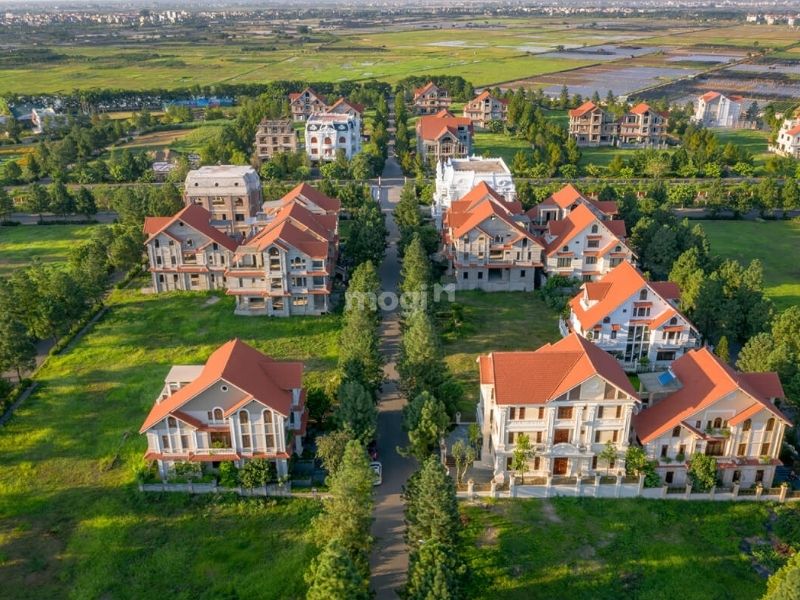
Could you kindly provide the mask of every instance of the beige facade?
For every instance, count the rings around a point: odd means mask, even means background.
[[[422,115],[432,115],[448,109],[451,103],[451,98],[446,90],[437,86],[433,82],[429,82],[428,84],[414,91],[413,103],[414,113]]]
[[[449,159],[458,159],[465,158],[471,154],[472,148],[473,127],[471,120],[463,117],[455,117],[450,113],[444,110],[436,114],[420,117],[416,124],[417,152],[426,160],[445,161]]]
[[[617,130],[617,124],[613,115],[589,101],[579,107],[569,111],[569,133],[576,141],[579,146],[591,146],[612,145],[616,142]]]
[[[274,155],[278,153],[293,153],[298,151],[299,147],[298,137],[290,119],[263,119],[260,123],[256,135],[256,140],[255,147],[258,158],[263,161],[268,160]]]
[[[472,120],[474,125],[481,128],[486,128],[493,121],[504,123],[507,119],[507,102],[503,99],[499,99],[492,96],[488,91],[484,91],[471,101],[464,105],[463,116]]]
[[[655,146],[663,145],[666,141],[668,121],[666,116],[656,111],[646,104],[641,103],[634,107],[620,119],[618,139],[620,145]]]
[[[256,216],[263,202],[261,182],[255,170],[250,166],[217,165],[203,167],[188,172],[185,183],[184,198],[186,204],[197,204],[209,211],[212,216],[212,225],[224,232],[233,236],[245,237],[252,233]]]
[[[305,88],[302,92],[289,94],[289,102],[293,120],[296,121],[305,121],[312,115],[325,112],[327,109],[327,102],[324,96],[321,95],[311,88]]]

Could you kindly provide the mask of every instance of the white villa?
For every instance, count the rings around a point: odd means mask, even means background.
[[[774,144],[769,146],[768,150],[779,155],[789,157],[800,158],[800,118],[796,118],[785,119],[779,131]]]
[[[555,343],[546,345],[534,351],[496,352],[478,357],[480,376],[480,397],[477,409],[477,420],[482,433],[482,461],[492,467],[496,476],[507,476],[512,469],[512,458],[516,442],[521,434],[527,434],[534,449],[526,470],[534,476],[569,476],[599,474],[624,468],[624,455],[632,440],[631,421],[640,404],[636,392],[620,366],[611,356],[575,333]],[[598,458],[609,441],[617,450],[618,458],[609,464]]]
[[[177,462],[208,463],[215,469],[223,461],[232,461],[240,467],[249,459],[263,458],[273,463],[278,476],[288,475],[288,460],[293,453],[302,453],[308,414],[305,405],[305,391],[302,387],[303,363],[276,361],[235,338],[215,350],[204,365],[182,365],[172,367],[165,379],[165,385],[139,431],[147,437],[146,459],[156,461],[164,478]]]
[[[693,117],[694,121],[708,127],[723,127],[730,128],[736,125],[740,117],[743,100],[742,96],[725,96],[718,92],[713,91],[709,91],[697,98],[695,113]]]
[[[656,470],[666,484],[678,487],[687,484],[687,462],[693,454],[700,453],[716,457],[718,472],[722,485],[728,487],[736,482],[745,487],[760,483],[767,488],[771,486],[779,458],[784,432],[791,424],[787,418],[775,405],[775,400],[785,398],[777,373],[738,373],[705,347],[690,351],[675,361],[668,372],[642,374],[640,379],[651,406],[634,417],[634,426],[638,440],[644,447],[650,459],[658,462]]]
[[[451,158],[443,162],[437,162],[436,170],[435,189],[431,209],[431,213],[438,227],[441,228],[443,215],[453,202],[463,197],[480,183],[486,183],[498,194],[510,203],[516,200],[516,189],[510,170],[502,158],[485,158],[478,156],[471,156],[463,159]]]
[[[684,354],[699,345],[699,335],[695,327],[677,308],[681,290],[672,282],[647,282],[636,268],[627,261],[623,261],[598,281],[584,283],[579,293],[569,302],[570,314],[566,322],[560,322],[561,333],[566,336],[574,331],[618,359],[625,369],[634,370],[648,365],[665,367]]]
[[[328,113],[319,113],[307,117],[305,128],[305,149],[308,156],[312,161],[333,161],[338,150],[343,150],[348,160],[361,150],[361,122],[359,117],[350,114]]]

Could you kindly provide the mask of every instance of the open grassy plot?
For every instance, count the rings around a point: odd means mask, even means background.
[[[687,502],[625,499],[607,500],[558,498],[549,500],[500,501],[483,507],[464,506],[462,510],[468,520],[466,548],[472,577],[468,584],[474,598],[568,598],[572,600],[592,600],[622,598],[657,600],[668,598],[749,600],[760,597],[766,589],[766,579],[757,574],[749,557],[739,547],[746,540],[766,539],[769,505],[751,502]]]
[[[444,352],[447,365],[464,387],[466,399],[460,409],[463,415],[472,415],[477,397],[478,371],[476,360],[478,355],[501,350],[534,350],[546,343],[556,341],[560,338],[557,322],[559,316],[545,305],[537,293],[523,292],[507,292],[457,291],[454,301],[464,307],[463,324],[454,331],[446,331],[444,335]]]
[[[69,250],[79,242],[89,238],[95,226],[91,225],[21,225],[13,227],[0,227],[0,276],[10,274],[14,269],[28,265],[35,259],[45,262],[66,262]]]
[[[525,150],[532,153],[532,147],[530,143],[523,139],[514,137],[501,133],[476,132],[474,135],[473,146],[473,154],[480,155],[487,157],[502,157],[509,167],[514,156],[519,150]]]
[[[601,146],[597,147],[580,147],[581,157],[578,164],[582,167],[591,164],[600,167],[607,167],[610,162],[618,155],[624,160],[628,159],[631,155],[635,153],[637,149],[627,148],[619,148],[608,146]]]
[[[754,163],[762,166],[771,155],[767,151],[769,132],[760,130],[736,129],[716,128],[712,130],[719,138],[722,145],[729,143],[746,150],[752,153],[754,157]]]
[[[759,259],[763,265],[765,290],[766,294],[775,304],[777,308],[781,310],[800,303],[800,265],[797,260],[800,243],[800,221],[739,221],[712,220],[700,222],[710,238],[712,252],[724,258],[734,258],[747,265],[752,259]]]
[[[336,363],[339,317],[333,316],[268,320],[233,316],[233,299],[227,296],[212,304],[213,294],[177,293],[156,296],[117,290],[111,298],[111,310],[72,351],[50,359],[37,377],[42,385],[0,432],[0,453],[5,461],[0,473],[0,567],[3,581],[1,598],[134,598],[169,596],[188,598],[232,597],[231,588],[255,598],[303,598],[302,572],[315,551],[308,538],[309,523],[319,505],[298,501],[272,503],[204,498],[142,496],[135,488],[134,471],[147,444],[138,431],[171,365],[202,363],[217,346],[236,336],[276,358],[306,360],[306,384],[321,384],[330,376]]]

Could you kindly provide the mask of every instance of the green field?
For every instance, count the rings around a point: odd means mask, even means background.
[[[65,262],[71,249],[79,242],[89,238],[95,226],[89,225],[21,225],[13,227],[0,227],[0,276],[9,275],[15,269],[30,264],[33,260],[37,259],[43,262]]]
[[[619,155],[625,161],[638,150],[630,148],[619,148],[608,146],[601,146],[599,147],[580,147],[581,157],[578,164],[582,167],[592,164],[596,166],[605,168],[613,160],[615,156]]]
[[[775,505],[750,502],[691,502],[621,499],[606,500],[559,498],[550,500],[501,501],[479,506],[464,506],[462,510],[468,523],[464,547],[468,553],[469,591],[476,598],[601,600],[623,598],[642,600],[661,600],[666,598],[748,600],[761,597],[766,588],[766,580],[753,569],[752,559],[740,548],[744,542],[769,552],[767,523]]]
[[[731,143],[752,153],[754,158],[754,163],[756,166],[763,165],[769,157],[775,156],[767,152],[769,132],[760,130],[750,130],[742,129],[736,130],[720,128],[715,128],[711,130],[719,137],[721,145]]]
[[[463,324],[455,330],[446,330],[444,334],[444,350],[446,362],[450,370],[463,385],[465,392],[465,400],[459,408],[464,415],[472,415],[477,400],[478,368],[476,361],[478,355],[501,350],[534,350],[546,343],[560,340],[557,321],[559,316],[546,306],[537,293],[523,292],[490,293],[479,291],[457,291],[454,300],[464,307]]]
[[[315,551],[308,538],[309,523],[319,506],[301,501],[281,503],[140,494],[135,486],[134,468],[139,465],[146,443],[138,431],[172,364],[201,364],[217,346],[237,336],[277,359],[298,359],[306,361],[305,385],[325,385],[336,365],[339,318],[335,316],[267,320],[233,316],[233,299],[228,296],[209,304],[212,294],[178,293],[154,296],[131,291],[113,292],[110,312],[70,352],[50,358],[37,377],[41,386],[0,431],[0,453],[4,460],[0,475],[0,569],[3,575],[0,597],[20,599],[57,598],[132,598],[172,596],[183,598],[230,598],[240,596],[281,599],[304,597],[302,573]]]
[[[790,221],[744,221],[712,220],[700,222],[708,235],[714,253],[724,258],[734,258],[745,264],[754,259],[759,259],[763,265],[765,290],[766,294],[775,304],[779,310],[800,304],[800,266],[797,259],[800,254],[800,222],[796,220]]]
[[[502,157],[509,167],[514,156],[519,150],[532,151],[532,146],[526,140],[509,136],[503,133],[493,133],[475,132],[473,142],[473,154],[488,157]]]

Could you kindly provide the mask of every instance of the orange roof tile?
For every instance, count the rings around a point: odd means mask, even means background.
[[[467,127],[471,133],[473,129],[471,119],[464,117],[456,117],[446,111],[440,111],[439,114],[423,116],[418,119],[416,126],[417,135],[422,139],[427,140],[434,140],[438,139],[447,131],[451,131],[455,135],[459,126],[463,127]]]
[[[169,415],[173,414],[189,401],[219,380],[223,380],[240,389],[264,405],[288,417],[291,408],[292,396],[291,390],[301,386],[303,362],[278,362],[236,338],[221,346],[212,353],[197,378],[152,407],[140,430],[141,434]]]
[[[786,131],[786,134],[791,136],[795,136],[799,134],[800,134],[800,124],[799,124],[795,126]]]
[[[630,111],[630,113],[635,114],[643,114],[649,111],[651,111],[651,107],[646,103],[642,102],[633,107]]]
[[[590,101],[586,101],[580,106],[574,109],[569,110],[569,117],[580,117],[587,113],[592,111],[598,107],[594,102]]]
[[[467,212],[469,216],[460,223],[460,225],[451,232],[452,238],[458,238],[468,233],[488,219],[495,218],[502,220],[517,236],[515,240],[523,237],[540,246],[539,240],[518,223],[511,218],[511,213],[504,207],[493,201],[480,202],[475,208]]]
[[[713,354],[708,348],[704,347],[690,351],[672,363],[671,370],[681,384],[681,388],[634,417],[635,429],[640,440],[645,443],[659,436],[693,415],[709,407],[738,389],[746,394],[759,404],[761,409],[766,409],[788,424],[788,418],[775,407],[769,396],[764,394],[767,388],[754,387],[749,374],[738,373]],[[769,378],[772,382],[778,377],[774,374],[758,374],[775,376],[755,378],[763,384]],[[770,389],[775,385],[770,382],[769,391],[783,393],[782,389]]]
[[[338,199],[330,197],[308,184],[304,182],[296,186],[281,198],[281,201],[288,202],[300,199],[305,199],[315,204],[327,212],[333,213],[338,212],[341,208],[341,203]]]
[[[614,221],[608,222],[599,220],[593,212],[587,208],[584,204],[580,204],[567,215],[565,219],[558,221],[550,221],[548,224],[548,232],[556,238],[547,245],[547,254],[552,255],[568,244],[578,235],[592,225],[596,224],[607,229],[610,233],[618,238],[621,245],[623,243],[618,234],[608,225]],[[624,222],[616,221],[622,225],[622,230],[624,233]],[[619,231],[619,226],[614,224],[613,228]]]
[[[699,97],[703,100],[703,101],[708,102],[717,98],[720,97],[721,94],[717,92],[711,91],[709,91]]]
[[[479,362],[481,383],[494,383],[496,403],[503,405],[541,404],[554,400],[594,375],[598,375],[634,398],[637,394],[621,367],[613,357],[590,342],[574,333],[553,344],[547,344],[532,352],[496,352],[480,357]]]
[[[364,105],[357,103],[352,102],[341,96],[334,104],[329,107],[329,112],[335,112],[335,110],[341,106],[345,106],[350,108],[356,112],[360,115],[363,115],[364,111]]]
[[[437,87],[433,81],[429,81],[428,83],[421,87],[414,90],[414,98],[415,100],[420,96],[424,94],[432,88]]]
[[[149,235],[147,243],[156,235],[160,233],[178,221],[183,222],[210,239],[231,251],[235,250],[237,245],[235,241],[211,225],[211,213],[198,204],[189,204],[171,217],[146,217],[143,231]]]

